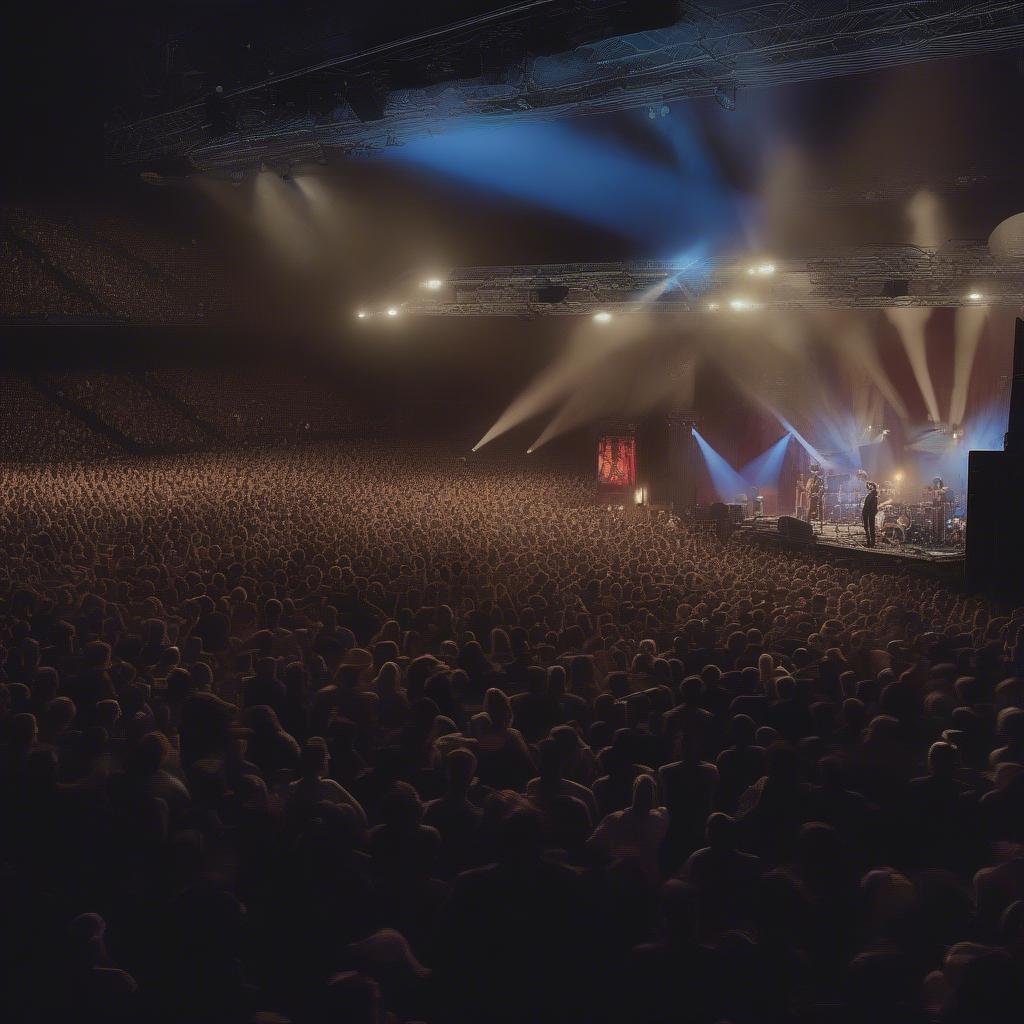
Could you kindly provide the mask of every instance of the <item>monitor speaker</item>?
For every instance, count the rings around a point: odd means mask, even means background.
[[[1024,505],[1024,456],[1003,452],[972,451],[969,455],[969,479],[967,513],[966,554],[967,585],[973,590],[981,591],[1008,601],[1016,601],[1024,596],[1024,548],[1019,535],[1020,510]]]
[[[782,539],[793,542],[808,543],[815,543],[815,536],[811,524],[800,519],[790,516],[779,516],[777,528]]]
[[[1007,601],[1017,601],[1024,597],[1024,545],[1020,541],[1018,525],[1024,503],[1024,320],[1017,319],[1015,325],[1013,369],[1007,432],[1004,441],[1004,451],[973,451],[969,453],[966,552],[966,577],[969,588],[984,591]]]

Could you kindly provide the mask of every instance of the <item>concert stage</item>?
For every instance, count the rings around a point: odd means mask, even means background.
[[[911,571],[938,576],[950,583],[961,582],[964,571],[965,555],[963,547],[922,545],[889,545],[881,542],[874,548],[867,548],[863,530],[859,524],[826,522],[823,526],[814,525],[813,540],[804,540],[780,532],[778,517],[750,517],[738,524],[732,537],[736,540],[820,555],[854,564],[871,571]]]

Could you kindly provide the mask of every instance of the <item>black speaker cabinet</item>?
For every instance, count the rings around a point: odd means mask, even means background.
[[[780,516],[777,525],[778,531],[783,540],[810,544],[815,542],[815,536],[811,524],[800,519],[790,516]]]
[[[969,455],[969,475],[966,550],[966,576],[968,586],[1008,601],[1016,601],[1024,597],[1024,538],[1021,533],[1024,522],[1024,456],[1006,452],[972,451]]]

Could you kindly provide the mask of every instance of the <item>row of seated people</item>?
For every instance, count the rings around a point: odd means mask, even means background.
[[[0,231],[0,264],[5,269],[0,279],[0,315],[13,318],[81,317],[96,316],[99,310],[88,299],[70,289],[42,264]]]
[[[181,447],[200,446],[208,441],[208,436],[195,420],[131,374],[92,370],[77,372],[46,373],[43,379],[58,395],[69,399],[98,417],[130,441],[145,446]]]
[[[313,382],[300,376],[287,377],[279,373],[233,373],[225,371],[158,370],[149,372],[148,377],[187,404],[203,421],[215,426],[224,438],[237,441],[284,442],[350,431],[357,422],[355,406],[331,386]]]
[[[138,268],[140,263],[152,278],[154,274],[166,279],[166,286],[179,297],[179,316],[186,305],[189,317],[204,318],[228,307],[234,287],[228,276],[231,270],[231,264],[216,257],[205,242],[196,237],[155,224],[149,219],[144,221],[123,211],[77,209],[73,219],[83,230],[109,245]]]
[[[207,302],[202,293],[188,293],[143,257],[137,259],[127,250],[118,245],[109,243],[68,211],[35,206],[9,204],[0,209],[0,228],[14,232],[28,243],[38,255],[34,258],[20,253],[19,264],[34,264],[34,269],[10,289],[13,306],[0,311],[9,315],[22,306],[39,304],[34,295],[47,295],[51,303],[55,297],[54,288],[44,280],[48,277],[60,284],[61,302],[71,304],[65,309],[46,306],[42,312],[95,315],[104,314],[140,321],[178,322],[203,316]],[[60,279],[61,275],[80,286],[77,291],[70,290]]]
[[[0,449],[5,460],[50,463],[85,460],[102,460],[118,453],[120,448],[38,390],[27,376],[0,375]]]
[[[92,413],[130,441],[146,446],[171,449],[245,443],[268,445],[308,441],[360,429],[355,406],[338,395],[333,386],[298,380],[271,380],[269,374],[227,374],[216,371],[192,372],[171,370],[147,371],[141,380],[129,373],[94,370],[43,374],[43,384]],[[5,401],[0,411],[0,437],[5,438],[4,457],[17,461],[63,461],[95,458],[124,452],[115,443],[33,386],[30,376],[10,374],[0,379]]]
[[[694,1021],[1013,1022],[1024,1009],[1024,613],[916,576],[877,573],[727,542],[672,521],[629,518],[594,501],[593,482],[542,463],[363,444],[273,452],[195,453],[136,464],[0,469],[0,794],[5,1020],[332,1022]]]

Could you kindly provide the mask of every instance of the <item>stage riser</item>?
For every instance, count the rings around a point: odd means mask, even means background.
[[[870,571],[893,572],[910,572],[940,579],[951,586],[960,586],[964,578],[964,556],[962,551],[952,550],[947,552],[919,553],[893,547],[865,548],[863,530],[850,524],[838,524],[838,536],[835,524],[826,524],[823,535],[815,534],[813,541],[802,540],[779,531],[777,518],[768,517],[760,519],[747,519],[734,533],[732,542],[751,543],[791,552],[795,555],[806,555]]]

